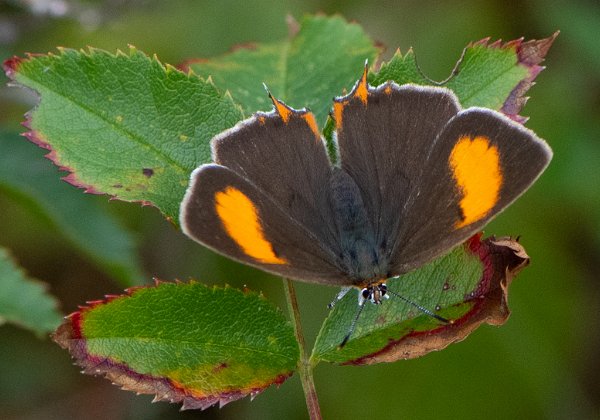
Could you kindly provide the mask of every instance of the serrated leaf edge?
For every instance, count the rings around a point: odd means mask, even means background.
[[[529,97],[524,96],[525,92],[535,84],[534,80],[545,68],[541,63],[560,31],[557,31],[549,37],[539,40],[532,39],[524,42],[524,37],[504,42],[500,39],[492,41],[490,36],[477,41],[470,42],[463,50],[457,62],[447,78],[439,82],[434,81],[424,74],[418,65],[415,52],[411,46],[404,55],[398,47],[392,57],[387,61],[381,63],[373,68],[375,77],[383,70],[389,67],[394,60],[405,60],[410,56],[414,57],[416,68],[420,75],[432,85],[443,86],[455,78],[460,72],[460,67],[467,51],[474,48],[514,49],[516,56],[516,65],[526,68],[528,76],[520,81],[513,89],[505,100],[499,111],[520,124],[525,124],[529,118],[518,114],[527,102]],[[539,48],[538,54],[529,55],[529,50]]]
[[[176,71],[191,80],[196,80],[210,85],[225,99],[229,101],[243,115],[241,107],[233,100],[232,96],[225,93],[218,89],[211,80],[205,79],[195,74],[191,71],[186,73],[169,64],[163,64],[158,58],[156,54],[150,56],[140,51],[134,45],[129,45],[128,54],[119,49],[114,53],[94,47],[87,47],[87,49],[76,49],[57,47],[58,55],[52,52],[46,54],[30,53],[25,53],[25,58],[14,56],[4,61],[3,66],[6,75],[11,80],[10,85],[34,91],[40,98],[41,94],[15,80],[16,74],[20,65],[25,61],[43,57],[58,57],[74,52],[89,57],[96,55],[105,55],[111,58],[140,56],[158,65],[166,77]],[[34,144],[50,152],[44,156],[61,170],[69,173],[61,179],[87,193],[99,195],[108,195],[110,200],[119,200],[129,202],[138,203],[143,206],[150,206],[158,208],[151,200],[125,200],[118,195],[104,192],[91,185],[79,180],[76,171],[72,168],[61,163],[56,151],[48,141],[43,138],[42,134],[32,128],[32,121],[33,115],[41,103],[40,99],[36,105],[25,114],[25,120],[21,123],[28,131],[21,134]],[[178,222],[165,215],[172,224]],[[179,166],[175,161],[174,166]],[[181,168],[184,172],[186,168]]]
[[[241,50],[252,50],[263,47],[281,46],[281,60],[287,62],[289,55],[289,50],[294,40],[302,31],[306,22],[310,20],[322,19],[343,21],[347,26],[357,27],[366,35],[363,27],[359,23],[347,19],[339,13],[328,15],[324,13],[304,14],[299,24],[290,14],[286,19],[289,29],[289,33],[287,39],[264,43],[252,42],[236,44],[225,52],[214,57],[187,58],[175,66],[180,70],[198,77],[191,66],[195,64],[207,63],[215,59],[221,59],[229,56]],[[377,51],[375,61],[377,63],[384,48],[379,42],[372,42]],[[218,91],[224,95],[229,96],[235,104],[235,101],[230,92],[226,87],[220,87],[213,84]],[[285,80],[282,84],[284,86],[278,94],[281,99],[286,97],[287,84]],[[283,75],[284,79],[288,75]],[[243,109],[240,105],[238,109]],[[287,65],[282,66],[287,68]]]
[[[528,76],[521,80],[513,89],[505,100],[499,111],[520,124],[525,124],[529,118],[518,114],[525,105],[529,98],[524,96],[525,92],[534,85],[534,80],[546,67],[539,65],[544,59],[547,52],[560,32],[557,30],[554,34],[547,38],[539,40],[532,39],[525,42],[523,37],[504,42],[500,39],[491,42],[491,37],[487,37],[477,41],[469,43],[463,51],[462,57],[464,57],[466,51],[470,48],[482,47],[491,49],[514,50],[516,55],[516,65],[523,67],[527,70]],[[543,52],[538,56],[533,58],[524,54],[528,49],[537,45],[541,45]],[[457,68],[460,72],[460,61]]]
[[[526,123],[529,117],[518,115],[529,99],[525,94],[535,83],[534,81],[537,77],[546,67],[540,65],[544,60],[547,53],[561,31],[556,31],[554,34],[547,38],[539,40],[534,39],[523,42],[523,38],[518,39],[516,45],[516,51],[519,65],[527,68],[528,72],[528,76],[519,82],[515,88],[513,89],[504,103],[500,111],[512,119],[522,124]],[[529,55],[530,50],[539,48],[538,53]]]
[[[105,305],[115,300],[130,297],[140,290],[151,288],[157,288],[164,284],[186,285],[203,284],[193,279],[186,282],[177,279],[173,282],[165,281],[154,278],[154,285],[135,286],[125,289],[125,293],[120,295],[105,295],[103,299],[87,301],[85,305],[78,306],[79,310],[66,316],[64,321],[50,337],[64,349],[68,350],[77,365],[83,368],[82,373],[97,376],[103,376],[121,389],[139,394],[154,394],[153,402],[166,401],[173,403],[182,403],[181,410],[196,409],[204,410],[214,405],[218,404],[220,408],[233,401],[249,396],[252,400],[270,386],[274,384],[278,387],[295,373],[292,371],[278,375],[270,382],[260,387],[252,387],[238,391],[229,391],[214,395],[206,395],[188,390],[171,379],[135,372],[123,363],[115,361],[109,357],[101,357],[90,354],[87,350],[86,341],[82,334],[81,327],[82,318],[85,313],[99,306]],[[222,287],[215,285],[204,287],[215,289],[228,289],[237,290],[245,295],[251,295],[265,301],[267,300],[261,292],[255,292],[246,288],[240,291],[227,285]],[[281,314],[280,308],[274,308]]]

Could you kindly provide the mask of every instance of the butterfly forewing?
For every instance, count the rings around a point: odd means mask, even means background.
[[[334,217],[329,204],[329,181],[332,171],[325,147],[317,128],[313,114],[309,112],[293,110],[275,99],[276,110],[268,114],[260,113],[235,128],[213,139],[213,157],[215,161],[249,180],[269,197],[284,212],[314,235],[322,244],[336,254],[339,241],[336,233]]]
[[[364,77],[350,95],[336,100],[334,107],[336,120],[336,132],[342,168],[350,174],[362,192],[378,243],[391,252],[401,225],[415,222],[402,214],[420,190],[420,181],[426,168],[424,164],[433,146],[434,140],[449,119],[455,115],[460,109],[454,95],[445,89],[421,87],[413,85],[398,86],[392,83],[387,83],[377,88],[361,87],[361,83],[367,83]]]

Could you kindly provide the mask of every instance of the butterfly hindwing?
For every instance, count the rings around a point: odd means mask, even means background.
[[[482,108],[470,108],[460,112],[448,122],[436,140],[430,154],[423,162],[425,169],[418,183],[419,187],[414,199],[401,216],[405,221],[400,232],[392,258],[392,270],[401,273],[416,268],[464,241],[477,232],[495,216],[520,196],[539,177],[550,161],[552,153],[549,147],[531,131],[497,112]]]
[[[321,241],[297,221],[289,216],[273,199],[250,182],[228,168],[215,164],[206,164],[193,171],[191,182],[183,202],[180,218],[183,231],[191,238],[220,253],[239,261],[280,275],[312,282],[335,284],[344,284],[344,277],[332,262],[334,257]]]

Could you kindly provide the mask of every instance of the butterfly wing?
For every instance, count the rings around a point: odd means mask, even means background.
[[[389,260],[399,232],[407,221],[403,215],[405,210],[416,197],[415,193],[421,181],[425,161],[430,152],[433,141],[449,119],[458,113],[460,108],[454,96],[449,94],[439,94],[440,90],[410,85],[399,86],[390,82],[375,89],[367,85],[366,72],[349,95],[335,100],[333,113],[336,124],[336,136],[342,168],[351,176],[359,187],[373,227],[377,245],[386,252]]]
[[[399,85],[389,82],[374,89],[368,85],[365,73],[349,95],[335,100],[333,113],[342,168],[348,172],[359,187],[371,218],[378,245],[386,253],[391,275],[398,275],[411,270],[442,254],[468,238],[527,189],[541,173],[551,159],[551,152],[547,145],[532,132],[494,111],[474,108],[462,111],[456,96],[446,88]]]
[[[217,164],[203,165],[192,173],[191,183],[181,207],[181,224],[185,233],[193,239],[229,257],[273,273],[300,280],[341,285],[348,282],[337,261],[339,253],[337,235],[329,199],[332,168],[312,114],[306,111],[296,111],[274,99],[275,111],[268,113],[259,113],[213,139],[213,159]]]
[[[260,113],[235,129],[213,139],[213,158],[215,162],[227,167],[253,183],[271,198],[295,220],[319,237],[330,249],[335,250],[338,242],[333,215],[330,208],[330,198],[329,181],[332,175],[332,169],[313,114],[304,110],[293,110],[274,98],[275,110],[267,114]]]
[[[437,138],[424,164],[425,170],[413,193],[414,199],[410,201],[402,216],[406,220],[398,234],[392,258],[393,269],[400,273],[410,271],[461,243],[480,230],[494,217],[526,191],[541,174],[550,162],[553,153],[548,145],[531,131],[497,112],[482,108],[470,108],[460,112],[448,122]]]

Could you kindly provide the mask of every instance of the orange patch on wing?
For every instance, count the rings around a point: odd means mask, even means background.
[[[305,112],[307,113],[302,114],[301,118],[305,121],[311,130],[315,135],[318,138],[320,138],[320,134],[318,128],[314,115],[310,112]]]
[[[360,99],[363,103],[363,104],[367,104],[368,92],[367,73],[367,69],[365,66],[365,70],[356,88],[354,93],[354,97],[356,97]]]
[[[498,201],[500,191],[503,181],[503,175],[501,169],[498,148],[490,144],[490,140],[486,137],[481,136],[473,138],[466,136],[459,138],[452,151],[449,158],[449,164],[455,179],[463,195],[459,204],[463,214],[463,219],[454,224],[457,229],[477,221],[485,217]]]
[[[341,129],[342,123],[342,119],[343,111],[345,104],[344,102],[339,102],[335,101],[333,107],[333,115],[336,127],[338,130]]]
[[[287,124],[292,114],[292,110],[288,107],[282,102],[272,97],[273,103],[279,116],[282,118],[283,122]]]
[[[271,243],[265,238],[257,210],[253,202],[241,191],[233,187],[229,186],[224,191],[220,191],[215,194],[215,209],[227,233],[237,244],[245,254],[259,262],[269,264],[286,264],[288,260],[278,257],[274,252]]]

